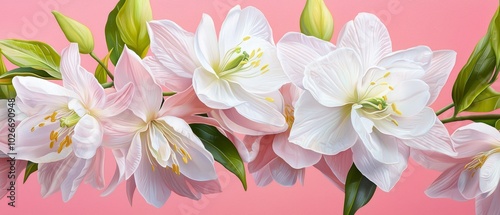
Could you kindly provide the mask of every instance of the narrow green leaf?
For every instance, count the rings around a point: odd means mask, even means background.
[[[474,112],[490,112],[500,108],[500,94],[490,87],[489,87],[479,94],[471,104],[465,111]]]
[[[99,63],[96,69],[94,75],[96,79],[97,79],[100,84],[103,84],[107,82],[107,77],[108,77],[105,69],[104,69]],[[113,50],[110,50],[106,56],[102,59],[102,61],[106,67],[108,67],[108,63],[110,58],[111,53],[112,55]]]
[[[38,170],[38,164],[36,163],[34,163],[30,161],[28,161],[25,172],[23,183],[25,183],[30,175]]]
[[[368,203],[373,196],[376,189],[376,185],[365,177],[357,168],[354,164],[353,164],[348,173],[345,186],[344,215],[355,215],[356,211]]]
[[[20,67],[29,67],[40,70],[44,70],[51,76],[58,79],[61,79],[61,74],[59,70],[60,61],[60,57],[58,53],[49,45],[41,42],[35,41],[29,41],[13,39],[9,39],[5,40],[0,40],[0,49],[3,54],[10,62]]]
[[[500,7],[499,7],[493,17],[491,21],[488,29],[488,33],[490,36],[490,43],[494,52],[496,56],[496,59],[497,71],[500,64],[500,18],[499,14],[500,10]]]
[[[492,47],[489,42],[489,34],[487,34],[478,43],[465,66],[461,70],[453,86],[452,97],[455,104],[455,116],[469,107],[479,94],[489,87],[496,78],[496,74],[494,70],[496,61],[495,53],[493,51]]]
[[[120,0],[112,11],[109,13],[107,21],[105,27],[105,34],[108,51],[110,51],[111,53],[110,59],[114,66],[117,62],[123,50],[125,44],[121,38],[116,22],[116,17],[120,9],[123,5],[125,2],[125,0]],[[111,52],[111,50],[115,51]]]
[[[0,76],[0,84],[8,84],[8,85],[12,84],[12,79],[16,76],[30,76],[48,80],[54,80],[55,78],[53,77],[45,71],[27,67],[22,67],[7,72],[1,75]]]
[[[200,139],[203,143],[206,149],[213,155],[214,159],[239,178],[245,190],[247,189],[247,186],[245,168],[243,162],[236,148],[230,140],[221,133],[214,127],[209,125],[201,124],[191,124],[190,126],[193,131]]]
[[[0,84],[0,99],[6,99],[13,98],[17,95],[16,94],[15,90],[12,85],[6,85]],[[3,58],[1,52],[0,53],[0,76],[6,73],[7,71],[7,69],[4,63]]]

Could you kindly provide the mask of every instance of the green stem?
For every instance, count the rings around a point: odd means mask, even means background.
[[[106,88],[104,89],[112,87],[114,84],[114,82],[109,82],[101,84],[103,88]]]
[[[453,107],[454,107],[454,103],[452,103],[443,108],[437,111],[436,114],[438,116],[445,112]]]
[[[445,119],[441,120],[442,124],[446,123],[459,121],[468,120],[481,120],[496,119],[500,119],[500,114],[487,114],[485,115],[476,115],[464,116],[452,117]]]
[[[172,96],[176,94],[178,92],[163,92],[163,96]]]
[[[107,74],[110,78],[112,80],[114,80],[114,77],[112,73],[108,70],[107,66],[105,66],[105,64],[92,52],[89,53],[89,54],[92,58],[98,62],[101,67],[103,67]]]

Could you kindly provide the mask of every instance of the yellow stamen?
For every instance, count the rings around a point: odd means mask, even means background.
[[[383,95],[385,96],[382,96],[385,102],[386,100],[387,102],[387,96]]]
[[[391,86],[389,86],[389,88],[391,91],[395,89]]]
[[[151,165],[153,173],[155,170],[155,169],[154,165]]]
[[[261,71],[263,71],[267,69],[269,65],[270,64],[268,64],[264,65],[262,68],[261,66]]]
[[[274,99],[270,97],[265,97],[265,100],[269,102],[274,102]]]
[[[35,127],[32,127],[31,130],[31,132],[34,132],[35,131]]]
[[[50,117],[51,121],[51,122],[55,122],[56,121],[56,117],[57,113],[55,110]]]
[[[72,140],[73,139],[69,138],[69,136],[65,136],[69,139],[67,139],[66,147],[68,147],[72,144]]]
[[[390,72],[386,72],[388,73],[385,73],[383,77],[386,78],[390,75]]]
[[[187,164],[188,162],[188,158],[186,157],[182,157],[184,163]]]
[[[392,103],[391,106],[394,112],[399,115],[402,115],[402,112],[398,110],[395,103]]]
[[[249,36],[247,36],[243,38],[243,41],[246,41],[250,39],[252,37]]]
[[[253,58],[255,55],[255,50],[252,50],[251,54],[250,54],[249,58]]]
[[[172,171],[178,175],[180,175],[180,173],[179,166],[176,164],[172,164]]]
[[[54,141],[51,141],[49,147],[52,149],[55,143]]]
[[[370,84],[371,85],[375,85],[376,83],[372,81]]]
[[[397,126],[399,126],[398,122],[396,120],[392,119],[391,118],[391,122],[395,124]]]
[[[378,104],[378,109],[380,110],[384,109],[383,108],[381,104]]]
[[[42,127],[46,124],[45,123],[41,123],[37,126]]]
[[[261,53],[258,53],[257,57],[260,58],[263,56],[264,52],[259,52]]]

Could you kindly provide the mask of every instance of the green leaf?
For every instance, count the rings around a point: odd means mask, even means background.
[[[350,169],[347,176],[345,187],[344,215],[352,215],[356,213],[356,211],[368,203],[374,194],[376,189],[376,185],[365,177],[357,168],[353,163]]]
[[[107,77],[108,77],[105,69],[99,64],[98,65],[96,69],[94,75],[96,79],[97,79],[100,84],[103,84],[107,82]],[[102,61],[106,67],[108,67],[108,63],[110,58],[111,53],[112,55],[113,50],[110,50],[106,56],[104,57]]]
[[[16,94],[15,90],[12,85],[6,85],[0,84],[0,99],[6,99],[13,98],[17,95]],[[1,52],[0,53],[0,76],[6,73],[7,71],[7,69],[4,63]]]
[[[22,67],[7,72],[1,75],[0,76],[0,84],[12,84],[12,79],[16,76],[30,76],[48,80],[54,80],[55,78],[45,71],[27,67]]]
[[[58,53],[49,45],[41,42],[35,41],[29,41],[13,39],[9,39],[5,40],[0,40],[0,49],[3,54],[10,62],[20,67],[29,67],[40,70],[44,70],[51,76],[58,79],[61,79],[61,74],[59,70],[60,61],[60,57]]]
[[[479,94],[471,104],[465,111],[474,112],[490,112],[500,108],[500,94],[490,87],[489,87]]]
[[[150,39],[148,33],[147,22],[152,20],[152,12],[151,5],[149,0],[126,0],[122,7],[119,11],[116,17],[116,24],[118,28],[121,38],[128,48],[132,50],[139,56],[144,59],[148,51],[150,43]]]
[[[38,170],[38,164],[36,163],[34,163],[30,161],[28,161],[25,172],[23,183],[25,183],[30,175]]]
[[[483,119],[481,120],[472,120],[475,122],[488,124],[489,125],[496,128],[498,130],[500,130],[500,119]]]
[[[469,107],[479,94],[489,87],[494,80],[496,80],[496,74],[494,70],[496,61],[495,53],[493,51],[492,47],[489,42],[489,34],[487,34],[478,43],[465,66],[461,70],[454,84],[452,92],[452,96],[455,106],[455,116]]]
[[[203,124],[190,124],[190,126],[193,131],[200,139],[203,143],[206,149],[213,155],[214,159],[239,178],[245,190],[247,189],[247,186],[245,168],[243,162],[236,148],[230,140],[221,133],[220,133],[218,129],[212,126]]]
[[[499,7],[493,17],[491,21],[488,29],[488,33],[490,36],[490,43],[494,52],[496,56],[496,60],[497,70],[500,65],[500,18],[499,14],[500,10],[500,7]]]
[[[116,17],[120,9],[123,5],[125,2],[125,0],[120,0],[112,11],[108,14],[108,19],[105,26],[105,34],[108,51],[110,51],[111,53],[110,59],[114,66],[117,62],[123,50],[125,44],[121,38],[116,22]],[[111,52],[111,50],[115,50],[113,51]]]

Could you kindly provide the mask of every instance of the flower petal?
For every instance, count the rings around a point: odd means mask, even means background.
[[[195,49],[195,53],[197,57],[204,69],[215,75],[214,66],[219,64],[220,60],[219,51],[219,44],[217,39],[217,35],[215,29],[214,23],[211,17],[207,14],[203,14],[202,19],[196,31],[194,39]]]
[[[134,86],[132,83],[128,83],[121,89],[115,92],[111,93],[107,95],[106,103],[104,106],[105,108],[98,113],[100,116],[107,117],[112,117],[117,115],[121,113],[127,109],[132,101],[133,100]]]
[[[260,146],[259,146],[257,155],[254,160],[248,163],[248,170],[251,174],[252,173],[258,172],[265,168],[269,166],[269,163],[277,157],[277,156],[273,150],[272,146],[272,142],[274,138],[274,135],[265,135],[267,136],[262,136],[256,139],[261,141],[260,142]]]
[[[297,181],[297,179],[303,177],[304,173],[305,173],[305,169],[302,168],[298,169],[293,168],[289,165],[283,160],[279,158],[275,158],[272,162],[269,163],[269,167],[274,180],[280,184],[284,186],[293,186]]]
[[[190,87],[184,91],[179,92],[173,96],[166,98],[164,103],[159,113],[159,116],[167,115],[174,116],[181,118],[191,116],[197,114],[208,113],[211,109],[201,102],[194,91],[192,87]]]
[[[287,124],[284,115],[278,110],[283,110],[283,101],[282,96],[278,91],[270,93],[258,95],[254,95],[246,93],[240,89],[237,89],[238,95],[244,103],[235,106],[235,110],[244,117],[254,122],[266,125],[281,128],[283,132],[287,128]]]
[[[305,69],[305,73],[303,82],[304,88],[308,90],[318,102],[325,106],[332,107],[338,107],[353,102],[356,97],[356,89],[358,82],[364,71],[363,71],[359,60],[359,56],[351,49],[347,48],[339,48],[325,56],[308,64]]]
[[[145,138],[142,137],[142,133],[138,132],[134,135],[134,136],[132,141],[127,152],[125,159],[125,178],[128,179],[134,174],[141,165],[142,160],[147,156],[142,154],[142,152],[147,149],[143,149],[142,144],[145,143]]]
[[[334,107],[326,107],[320,104],[306,91],[299,99],[296,104],[295,111],[295,120],[291,130],[289,140],[294,143],[302,147],[322,154],[333,155],[350,148],[357,141],[357,135],[350,121],[350,106]],[[317,123],[319,122],[328,122],[327,124]]]
[[[275,126],[258,123],[248,119],[239,113],[234,107],[230,109],[222,110],[216,110],[211,112],[210,116],[218,120],[222,124],[229,130],[233,132],[248,135],[258,135],[273,134],[282,132],[287,128],[282,126]]]
[[[430,65],[422,79],[424,81],[429,85],[430,98],[427,104],[428,105],[432,104],[437,98],[441,90],[444,86],[455,64],[456,58],[456,52],[449,50],[434,51]]]
[[[341,183],[344,184],[347,178],[348,173],[353,163],[352,155],[352,151],[351,150],[347,150],[338,154],[329,156],[325,155],[324,159],[332,171]]]
[[[87,114],[79,120],[74,129],[74,134],[72,135],[73,149],[76,156],[83,159],[88,159],[92,158],[95,154],[97,149],[101,146],[103,138],[103,134],[104,130],[98,121],[92,116]]]
[[[460,192],[458,188],[458,181],[461,173],[463,169],[463,165],[458,164],[448,169],[441,174],[429,187],[425,192],[428,197],[435,198],[450,198],[457,201],[463,201],[467,200]]]
[[[139,163],[138,167],[133,176],[137,189],[146,201],[148,203],[158,208],[164,205],[169,197],[171,192],[167,185],[168,182],[167,177],[167,169],[163,168],[152,169],[151,164],[146,156],[142,156]],[[146,153],[146,149],[142,149],[142,153]]]
[[[486,195],[484,194],[476,198],[476,214],[479,215],[493,215],[500,214],[500,204],[497,203],[500,201],[500,186],[498,186],[490,195]]]
[[[421,112],[424,107],[426,107],[430,96],[429,91],[429,86],[424,82],[420,80],[410,80],[406,81],[402,81],[393,88],[395,89],[387,94],[387,103],[397,106],[398,111],[400,112],[396,113],[393,107],[391,110],[395,112],[393,114],[405,117],[408,116],[413,116]]]
[[[374,120],[375,126],[380,132],[385,134],[394,136],[400,138],[406,139],[415,138],[425,134],[435,125],[437,118],[434,112],[431,108],[425,107],[421,112],[415,115],[409,117],[405,117],[391,116],[394,121],[390,120]]]
[[[360,56],[362,71],[366,71],[370,67],[377,64],[383,57],[392,52],[392,46],[389,34],[385,26],[375,15],[367,13],[359,13],[355,19],[346,23],[339,34],[338,47],[348,47],[354,49]]]
[[[321,154],[319,154],[313,151],[305,149],[299,146],[288,141],[289,132],[279,134],[275,135],[274,141],[273,142],[272,147],[275,153],[282,159],[291,167],[295,169],[299,169],[308,167],[312,166],[318,162],[321,158]]]
[[[500,181],[500,169],[498,164],[500,163],[500,156],[499,152],[494,154],[490,155],[484,163],[479,171],[480,176],[480,180],[479,184],[480,186],[480,190],[484,193],[488,193],[495,190],[498,185]]]
[[[105,100],[105,95],[103,87],[99,84],[96,78],[90,73],[82,67],[80,65],[80,57],[79,53],[78,44],[74,43],[70,43],[72,44],[67,48],[62,51],[61,60],[61,71],[63,82],[63,86],[68,89],[71,90],[79,95],[81,102],[87,105],[88,108],[99,107],[103,107]]]
[[[312,36],[307,36],[301,33],[291,32],[285,34],[281,40],[277,43],[277,55],[283,67],[285,73],[296,86],[303,88],[303,84],[304,72],[307,65],[317,59],[328,54],[331,51],[335,50],[335,46],[331,43],[322,40]]]
[[[143,59],[144,63],[150,68],[151,73],[153,76],[155,81],[161,86],[166,88],[171,91],[177,92],[186,90],[188,88],[192,85],[192,77],[187,78],[185,77],[181,77],[170,71],[170,69],[162,65],[160,61],[154,56],[150,56]],[[193,73],[196,68],[194,68],[192,72]],[[194,74],[190,74],[191,76]]]
[[[472,199],[478,197],[482,192],[480,188],[480,173],[475,170],[462,170],[458,180],[458,188],[461,194],[467,199]]]
[[[325,159],[321,159],[318,163],[313,166],[316,168],[326,176],[336,187],[342,191],[345,191],[345,188],[344,183],[341,182],[333,172],[330,167],[326,162]]]
[[[430,129],[428,133],[414,138],[405,140],[400,140],[405,144],[410,147],[416,149],[429,151],[433,151],[451,156],[458,155],[456,153],[449,134],[446,128],[440,120],[436,120],[434,126]]]
[[[135,86],[134,94],[129,109],[133,111],[136,115],[145,121],[148,121],[154,117],[158,111],[161,105],[163,97],[161,87],[156,84],[147,68],[142,61],[139,56],[129,49],[126,46],[119,60],[116,65],[116,76],[114,81],[116,89],[120,90],[126,86],[130,81]]]
[[[73,162],[68,165],[72,166],[68,173],[64,178],[64,180],[61,185],[61,191],[64,202],[67,202],[72,198],[75,193],[77,189],[92,167],[94,160],[92,159],[88,159],[76,158]]]
[[[500,146],[500,133],[495,128],[483,123],[472,123],[465,126],[459,128],[451,135],[452,141],[456,144],[455,148],[458,153],[457,158],[469,158],[475,156],[479,153],[488,151],[496,147]]]
[[[238,86],[227,81],[219,78],[214,74],[210,72],[205,69],[200,67],[201,68],[196,69],[193,78],[193,88],[201,101],[206,105],[212,108],[217,109],[227,109],[243,103],[236,94],[234,87],[238,87]]]
[[[361,173],[385,192],[389,192],[395,185],[399,180],[404,170],[406,169],[409,155],[409,148],[399,143],[398,154],[398,162],[393,164],[385,164],[379,161],[373,157],[371,152],[364,146],[364,144],[359,141],[352,147],[353,159],[354,163]]]
[[[273,180],[273,179],[269,166],[265,166],[264,168],[257,170],[259,171],[251,172],[251,173],[257,186],[262,187],[266,186],[272,182]]]

